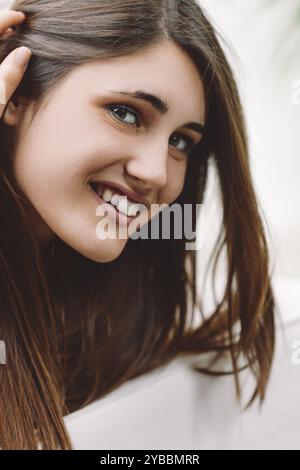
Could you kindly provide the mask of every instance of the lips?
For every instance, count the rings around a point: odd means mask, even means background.
[[[98,202],[98,204],[106,204],[108,210],[108,214],[115,220],[120,224],[125,226],[129,226],[129,225],[134,218],[135,217],[129,217],[118,211],[118,209],[110,203],[104,201],[101,196],[97,194],[97,192],[93,189],[91,185],[88,186],[90,186],[90,190],[94,195],[94,196]]]
[[[119,190],[107,184],[100,183],[96,182],[91,182],[92,189],[101,197],[105,189],[110,189],[114,193],[122,196],[126,196],[127,198],[127,195]],[[137,203],[137,201],[136,201],[132,201],[130,202]]]
[[[90,184],[92,185],[93,189],[97,191],[97,185],[107,188],[120,195],[125,196],[127,197],[130,202],[137,204],[143,204],[148,210],[150,207],[150,201],[143,197],[138,193],[116,182],[106,180],[99,181],[101,180],[97,181],[91,181]]]

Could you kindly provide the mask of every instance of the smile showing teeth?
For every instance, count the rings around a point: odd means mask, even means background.
[[[122,195],[100,183],[101,184],[94,184],[93,188],[98,195],[106,202],[112,204],[120,212],[128,217],[136,217],[137,213],[141,213],[146,210],[145,206],[142,204],[136,203],[129,201],[127,196]]]

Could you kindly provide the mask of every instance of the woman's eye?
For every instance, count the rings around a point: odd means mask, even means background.
[[[121,105],[115,104],[117,105],[108,105],[107,108],[109,112],[111,112],[116,119],[124,123],[134,127],[140,127],[141,120],[139,116],[139,113],[135,111],[131,108],[126,105]],[[173,134],[170,140],[175,139],[175,143],[176,149],[188,155],[196,144],[194,143],[193,139],[189,137],[182,134]],[[176,146],[176,143],[181,142],[181,146]]]
[[[189,154],[195,145],[195,144],[192,139],[188,137],[181,134],[174,134],[171,139],[175,137],[175,143],[180,141],[183,142],[183,146],[181,143],[181,148],[179,147],[177,147],[178,150],[183,152],[184,153]]]
[[[138,116],[132,109],[125,105],[108,105],[108,110],[112,112],[114,116],[116,116],[118,120],[125,123],[135,127],[138,127],[140,123],[139,117]],[[127,115],[131,116],[126,122],[125,118]]]

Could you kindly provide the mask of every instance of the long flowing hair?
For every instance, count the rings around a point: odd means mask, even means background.
[[[245,123],[236,82],[217,35],[203,10],[195,0],[49,0],[14,1],[11,9],[23,11],[27,17],[10,38],[0,41],[0,62],[16,47],[24,45],[31,49],[32,56],[23,80],[11,99],[22,97],[25,103],[34,103],[36,114],[46,101],[49,90],[76,66],[90,61],[127,55],[165,41],[172,41],[188,54],[198,69],[204,84],[207,115],[206,134],[189,159],[183,191],[176,202],[180,204],[205,204],[206,187],[211,163],[217,172],[221,196],[222,224],[210,261],[216,268],[219,257],[225,252],[227,269],[225,289],[212,314],[195,326],[195,316],[201,305],[201,295],[197,291],[197,259],[195,250],[185,250],[186,239],[129,239],[122,254],[111,263],[96,263],[80,255],[57,238],[54,255],[39,249],[26,214],[30,204],[15,182],[12,164],[16,141],[14,128],[0,121],[0,150],[1,160],[0,193],[0,338],[6,343],[7,363],[0,366],[0,446],[4,449],[72,449],[72,443],[64,423],[64,416],[104,396],[125,382],[165,364],[180,355],[202,359],[206,353],[214,358],[205,365],[201,361],[192,367],[200,373],[217,374],[212,367],[217,358],[228,357],[236,386],[237,399],[241,400],[240,371],[246,367],[254,374],[256,386],[247,408],[257,398],[263,403],[273,359],[275,338],[274,333],[275,304],[272,290],[268,246],[250,170]],[[62,280],[54,262],[62,256],[72,261],[72,270]]]

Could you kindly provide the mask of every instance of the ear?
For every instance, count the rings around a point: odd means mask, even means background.
[[[2,118],[3,122],[8,125],[12,126],[16,126],[19,122],[21,117],[22,111],[22,107],[21,103],[17,100],[16,100],[11,99],[7,105],[3,115]]]

